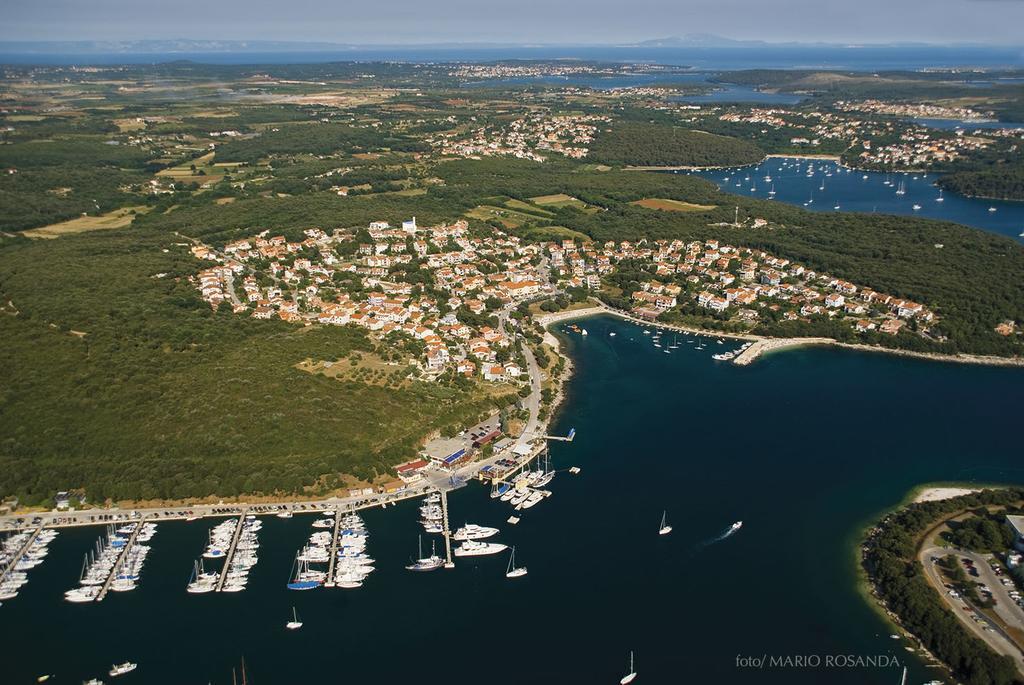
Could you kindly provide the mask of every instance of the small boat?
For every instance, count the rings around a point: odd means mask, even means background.
[[[609,337],[615,337],[616,335],[616,333],[614,331],[609,333]]]
[[[630,653],[630,663],[629,672],[625,676],[620,679],[620,685],[626,685],[634,681],[637,675],[634,665],[634,654],[632,650]]]
[[[297,613],[295,608],[293,605],[293,619],[285,624],[286,629],[291,630],[296,630],[302,627],[303,623],[297,619]]]
[[[915,211],[919,211],[922,208],[921,205],[914,203],[916,204],[912,205],[912,209]]]
[[[938,197],[936,198],[936,202],[944,202],[943,192],[940,188]]]
[[[519,523],[520,519],[520,518],[514,515],[512,515],[507,519],[507,523],[511,525],[515,525]]]
[[[997,212],[996,207],[992,206],[991,205],[988,209],[989,212]]]
[[[125,662],[124,663],[115,665],[110,669],[109,674],[112,677],[117,677],[133,671],[137,668],[137,663]]]
[[[669,525],[667,525],[667,512],[663,511],[663,514],[659,528],[658,535],[667,535],[672,531],[672,527]]]
[[[734,523],[733,523],[731,527],[730,532],[734,532],[738,530],[742,527],[743,523],[742,521],[738,521]]]
[[[277,518],[286,519],[292,518],[294,516],[290,510],[286,510],[280,512],[276,514]]]
[[[510,558],[506,573],[506,578],[518,578],[527,575],[527,567],[515,567],[514,563],[515,559],[515,548],[513,545]]]
[[[583,328],[582,330],[581,328],[581,335],[583,336],[587,336],[588,334],[588,333],[587,329]]]

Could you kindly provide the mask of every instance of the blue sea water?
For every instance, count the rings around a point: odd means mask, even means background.
[[[92,605],[68,605],[61,596],[76,583],[83,556],[99,532],[96,528],[63,531],[19,597],[0,606],[3,682],[28,683],[47,672],[66,684],[104,675],[112,663],[132,659],[140,669],[116,682],[154,685],[227,684],[243,657],[254,685],[329,682],[520,685],[612,683],[624,674],[630,649],[635,651],[637,671],[646,683],[714,682],[765,685],[894,685],[900,668],[746,668],[739,657],[813,655],[885,656],[909,665],[913,684],[936,676],[888,634],[893,632],[857,591],[856,544],[862,529],[919,483],[941,480],[1024,483],[1016,435],[1024,370],[965,366],[838,350],[807,349],[770,355],[745,369],[712,360],[710,354],[735,346],[668,334],[661,341],[680,345],[667,354],[635,325],[606,316],[582,321],[590,336],[558,332],[576,364],[567,402],[552,428],[559,434],[578,429],[574,443],[552,443],[553,496],[526,512],[516,527],[504,523],[512,511],[475,482],[451,496],[452,522],[500,526],[499,541],[517,546],[517,561],[530,569],[524,579],[505,579],[507,556],[457,560],[456,569],[418,575],[404,570],[420,532],[414,502],[365,512],[376,570],[360,590],[286,591],[293,555],[312,531],[309,518],[265,519],[259,562],[242,594],[188,595],[184,587],[213,520],[161,524],[138,589]],[[294,605],[305,626],[294,633],[283,628]],[[655,533],[664,509],[674,530],[668,537]],[[722,534],[734,521],[743,520],[741,531],[721,540]],[[564,472],[573,464],[583,469],[577,477]]]
[[[951,221],[1019,239],[1024,231],[1024,203],[970,198],[944,191],[939,202],[940,190],[933,184],[938,176],[931,174],[864,172],[842,167],[837,162],[788,158],[770,158],[759,165],[732,170],[711,170],[692,173],[716,182],[723,191],[770,200],[770,191],[775,188],[774,200],[802,206],[813,211],[867,212],[913,216]],[[896,194],[901,181],[905,188],[905,195]],[[812,166],[815,172],[809,178],[806,171]],[[773,181],[764,180],[769,174]]]

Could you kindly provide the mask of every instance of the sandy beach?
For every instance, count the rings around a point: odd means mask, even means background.
[[[944,500],[980,491],[980,488],[948,487],[930,487],[922,490],[914,497],[913,502],[927,502]]]

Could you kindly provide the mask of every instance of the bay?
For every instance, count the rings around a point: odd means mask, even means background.
[[[716,183],[725,192],[771,200],[770,191],[775,190],[774,200],[801,206],[812,211],[835,211],[891,214],[952,221],[1021,240],[1024,232],[1024,203],[966,197],[955,193],[941,192],[935,185],[937,174],[917,173],[888,173],[856,170],[841,166],[838,162],[820,159],[769,158],[760,164],[729,170],[707,170],[691,172]],[[906,194],[896,194],[901,182]],[[808,167],[813,167],[813,175],[807,176]]]

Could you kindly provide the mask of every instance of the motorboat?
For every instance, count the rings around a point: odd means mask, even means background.
[[[480,526],[476,524],[467,524],[460,528],[452,535],[452,539],[460,541],[485,539],[498,534],[499,529],[491,527]]]
[[[464,541],[454,552],[455,556],[479,556],[492,555],[508,549],[506,545],[498,543],[487,543],[474,540]]]
[[[124,663],[115,665],[110,669],[109,674],[112,677],[117,677],[133,671],[137,668],[137,663],[125,662]]]

